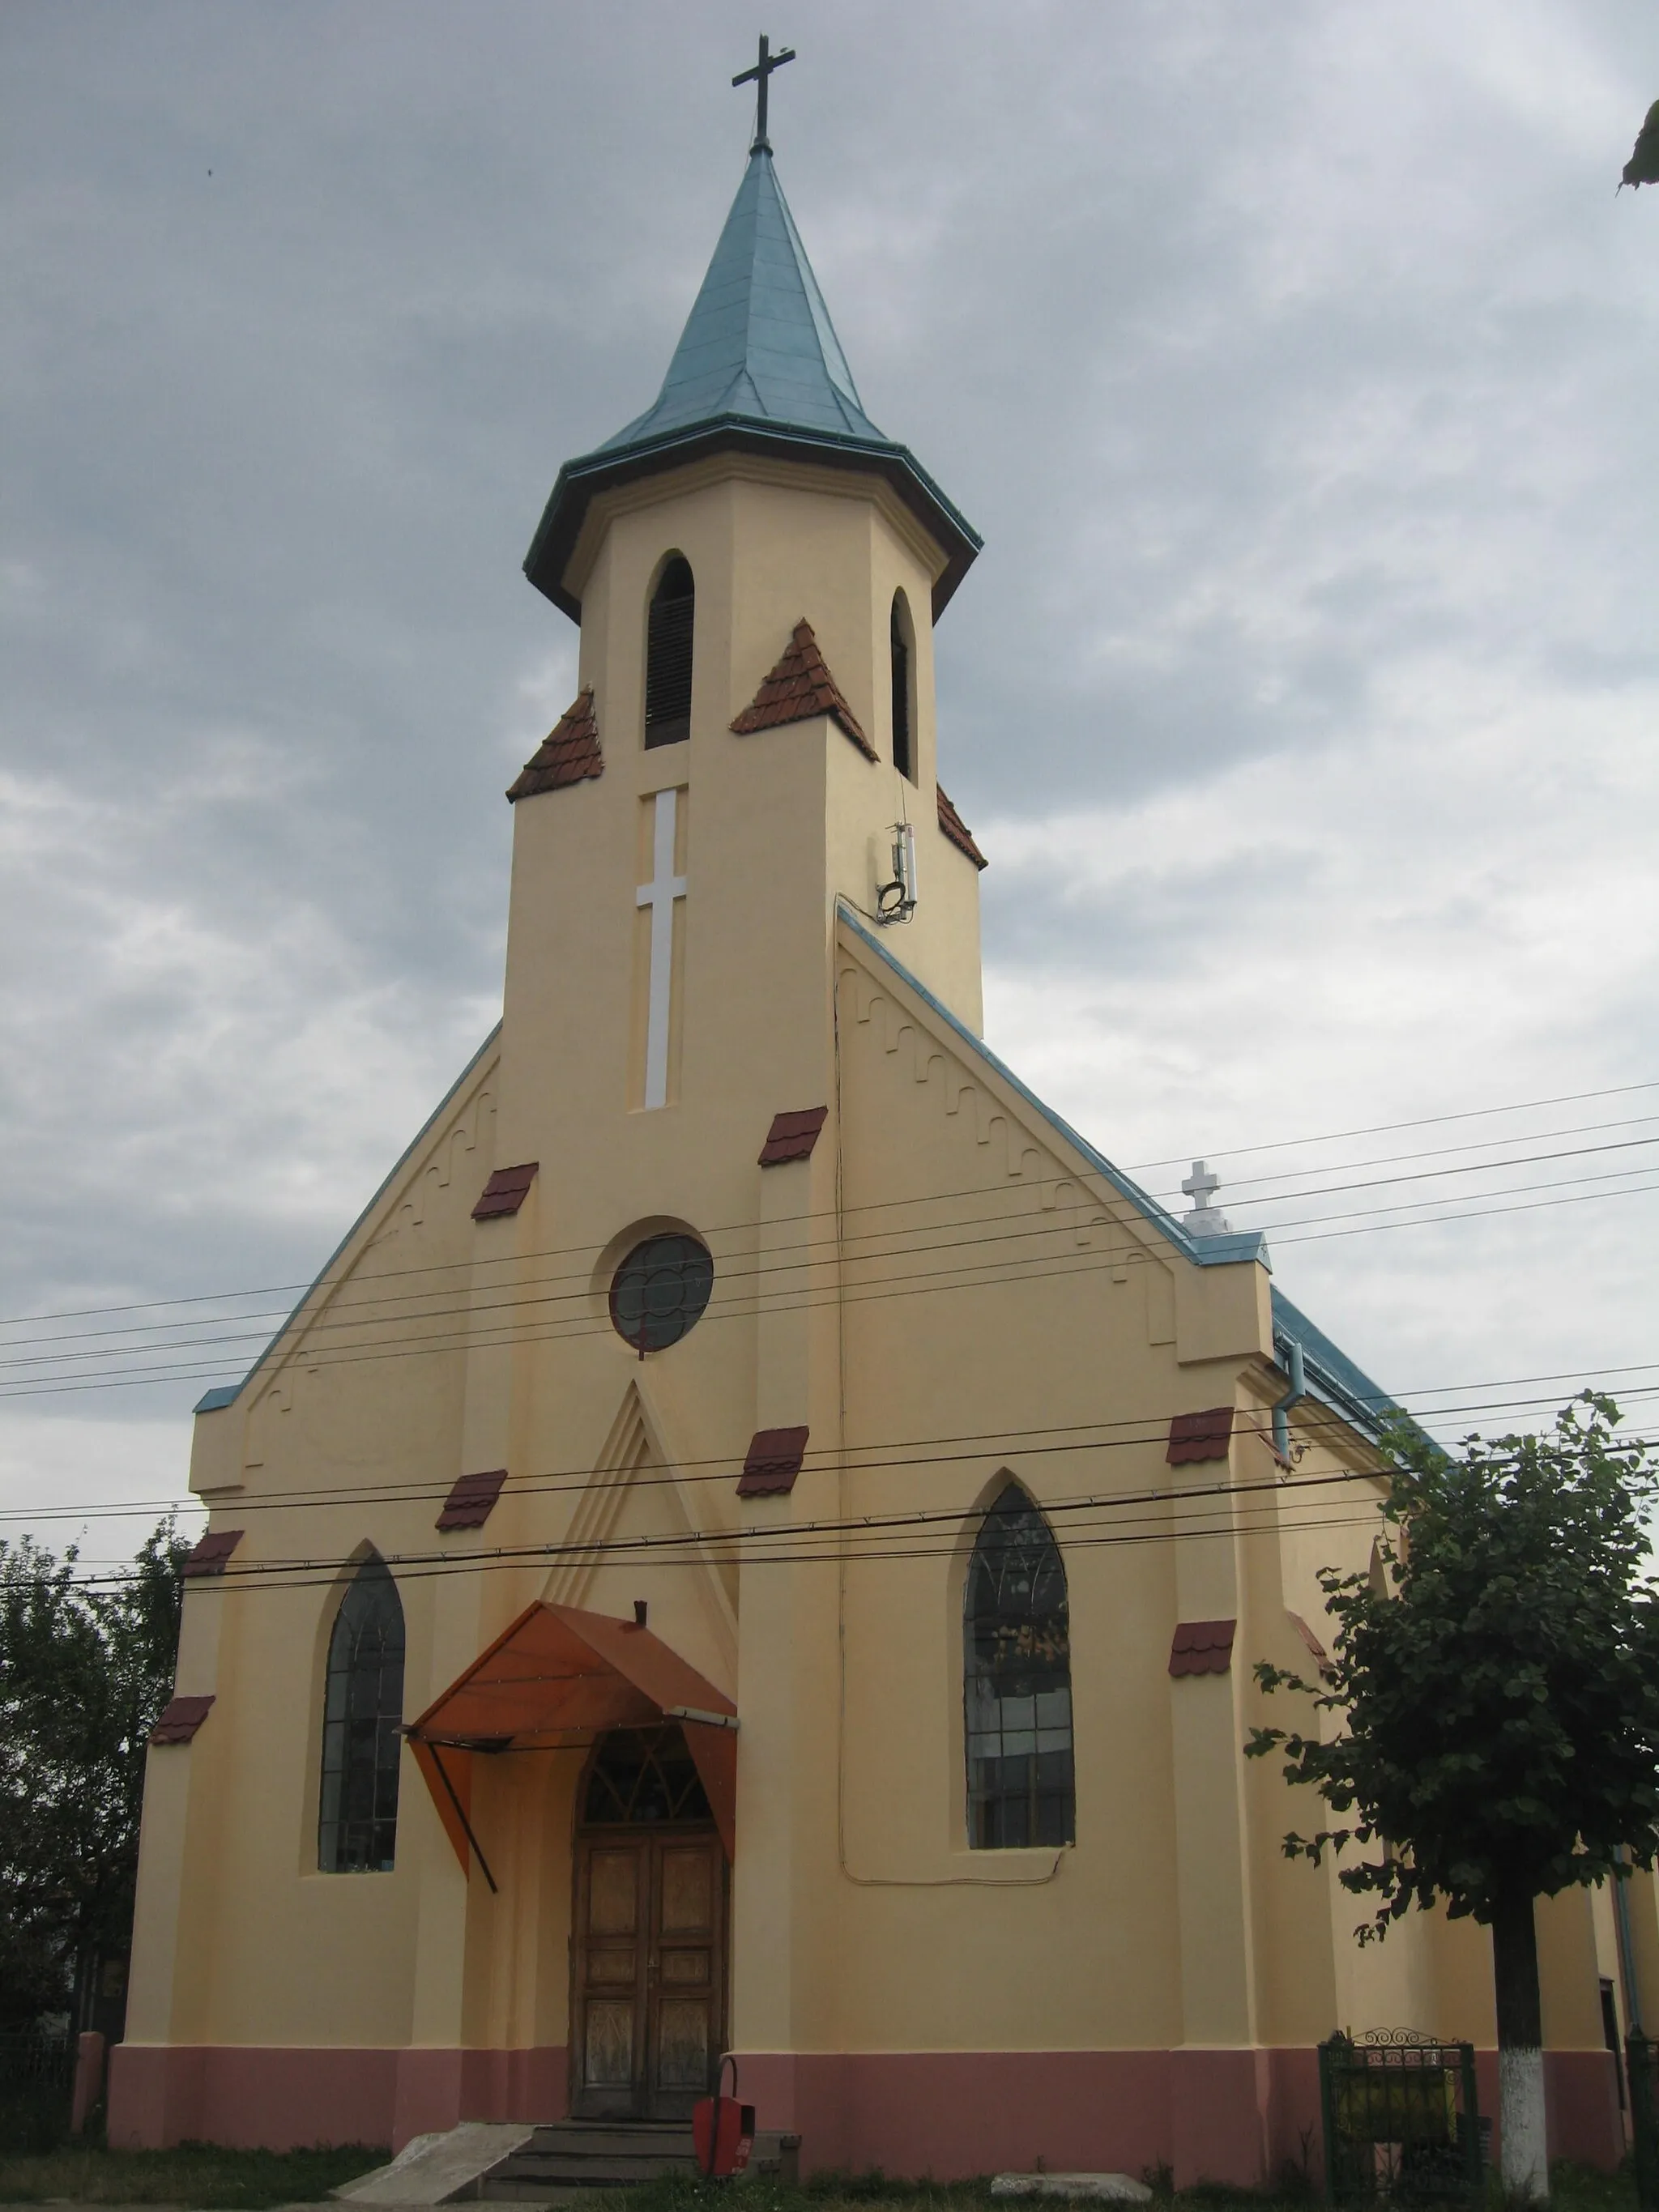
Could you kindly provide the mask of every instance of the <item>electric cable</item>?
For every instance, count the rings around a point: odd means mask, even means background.
[[[1169,1413],[1157,1412],[1029,1429],[989,1431],[858,1443],[848,1446],[848,1474],[903,1474],[910,1469],[977,1461],[1138,1449],[1167,1441]],[[1441,1386],[1401,1394],[1420,1420],[1522,1411],[1557,1405],[1559,1395],[1468,1401],[1470,1390],[1528,1389],[1542,1382],[1582,1385],[1622,1376],[1659,1372],[1657,1361],[1606,1370],[1572,1370]],[[419,1481],[396,1476],[383,1483],[288,1491],[264,1498],[238,1498],[231,1509],[239,1514],[437,1503],[448,1497],[453,1480]],[[200,1504],[190,1497],[0,1510],[0,1522],[44,1519],[108,1518]],[[735,1480],[738,1455],[728,1453],[682,1460],[659,1473],[628,1472],[630,1487],[685,1486]],[[543,1470],[513,1482],[512,1497],[579,1495],[619,1470],[616,1466],[594,1465]],[[1296,1427],[1314,1438],[1348,1431],[1352,1423],[1313,1398],[1299,1403]],[[1659,1395],[1657,1383],[1619,1387],[1626,1401]],[[1234,1434],[1270,1434],[1270,1424],[1253,1425],[1236,1413]],[[1098,1437],[1100,1430],[1132,1431],[1128,1435]],[[1443,1406],[1430,1401],[1454,1394],[1458,1401]]]
[[[1659,1079],[1589,1091],[1498,1105],[1248,1146],[1212,1147],[1218,1158],[1231,1159],[1413,1128],[1433,1127],[1659,1089]],[[0,1329],[44,1322],[170,1309],[180,1305],[228,1302],[251,1297],[301,1295],[327,1287],[327,1278],[320,1275],[306,1280],[158,1299],[131,1301],[74,1309],[55,1309],[39,1313],[0,1316]],[[1133,1164],[1115,1171],[1131,1176],[1158,1167],[1180,1165],[1188,1154],[1161,1160]],[[451,1273],[476,1265],[470,1261],[425,1265],[402,1272],[411,1273]],[[711,1236],[757,1226],[753,1220],[711,1227],[704,1233]],[[523,1256],[547,1256],[590,1249],[591,1246],[553,1248],[547,1253]],[[908,1199],[871,1202],[875,1206],[888,1206],[920,1202]],[[1519,1137],[1512,1139],[1493,1138],[1492,1143],[1513,1143],[1534,1140]],[[870,1210],[870,1206],[848,1207],[849,1213]],[[1547,1135],[1580,1133],[1580,1130],[1569,1129]],[[1581,1128],[1620,1125],[1581,1124]],[[822,1218],[811,1213],[787,1218]],[[953,1194],[978,1195],[978,1190]]]
[[[945,1255],[946,1265],[910,1276],[829,1289],[822,1294],[788,1293],[768,1304],[768,1312],[812,1310],[833,1303],[860,1304],[938,1291],[982,1289],[1109,1267],[1121,1253],[1136,1257],[1142,1248],[1134,1243],[1076,1257],[951,1262],[950,1255],[980,1244],[1068,1233],[1059,1222],[988,1237],[912,1248],[918,1253]],[[611,1326],[608,1319],[573,1315],[505,1335],[511,1323],[463,1334],[380,1339],[359,1346],[321,1346],[312,1361],[318,1366],[344,1364],[604,1334]],[[1408,1201],[1399,1207],[1364,1208],[1352,1217],[1311,1216],[1310,1222],[1351,1218],[1356,1226],[1278,1237],[1281,1245],[1405,1228],[1426,1228],[1613,1197],[1647,1194],[1659,1187],[1651,1182],[1617,1191],[1596,1190],[1538,1200],[1524,1205],[1467,1208],[1402,1223],[1375,1218],[1392,1212],[1417,1212],[1428,1200]],[[102,1379],[61,1380],[28,1376],[0,1377],[0,1397],[21,1397],[142,1386],[161,1382],[208,1380],[224,1375],[222,1365],[192,1363],[118,1370]],[[749,1318],[759,1309],[751,1293],[740,1297],[710,1298],[704,1322]],[[904,1247],[886,1253],[857,1255],[856,1264],[867,1265],[908,1255]],[[558,1304],[592,1292],[538,1296],[532,1304]],[[728,1271],[718,1280],[760,1276],[763,1269]],[[135,1358],[185,1346],[133,1347]],[[1514,1187],[1521,1191],[1558,1189],[1558,1182]],[[288,1332],[283,1329],[264,1348],[274,1352]],[[244,1383],[264,1364],[264,1354],[240,1380]],[[302,1334],[322,1325],[314,1320],[299,1322]],[[811,1263],[798,1262],[778,1272],[797,1273]],[[1559,1180],[1580,1182],[1601,1178],[1574,1177]],[[1628,1181],[1617,1171],[1610,1180]]]
[[[410,1313],[398,1316],[410,1322],[495,1310],[503,1305],[568,1301],[592,1295],[592,1267],[560,1274],[535,1277],[513,1288],[510,1297],[484,1303],[475,1289],[402,1294],[404,1299],[413,1297],[460,1298],[460,1302],[439,1310]],[[1576,1148],[1570,1152],[1534,1154],[1507,1161],[1425,1170],[1410,1176],[1379,1178],[1369,1182],[1334,1184],[1255,1201],[1263,1204],[1283,1204],[1374,1188],[1396,1187],[1399,1183],[1487,1172],[1499,1167],[1529,1165],[1659,1144],[1659,1135],[1616,1145]],[[20,1366],[44,1365],[104,1356],[100,1352],[35,1352],[30,1346],[58,1343],[102,1342],[111,1336],[155,1336],[168,1324],[132,1326],[120,1331],[84,1331],[52,1338],[16,1339],[0,1344],[0,1370]],[[764,1273],[788,1272],[782,1257],[787,1254],[818,1252],[838,1243],[833,1237],[770,1246],[763,1255],[754,1255],[754,1266],[732,1267],[729,1259],[720,1271],[723,1281]],[[857,1231],[858,1243],[923,1234],[939,1236],[960,1228],[1010,1218],[1006,1212],[998,1212],[918,1224],[910,1228]],[[1582,1182],[1623,1180],[1632,1175],[1654,1171],[1645,1164],[1596,1175],[1571,1175],[1498,1190],[1459,1194],[1460,1200],[1559,1188]],[[179,1350],[269,1340],[270,1330],[239,1328],[237,1334],[192,1338],[173,1335],[167,1343],[131,1346],[132,1351]],[[854,1264],[938,1249],[958,1249],[969,1243],[1002,1240],[956,1238],[953,1243],[896,1245],[883,1252],[842,1254]],[[1394,1209],[1366,1208],[1352,1216],[1321,1214],[1304,1218],[1316,1223],[1367,1217],[1375,1212],[1413,1210],[1435,1200],[1407,1200]],[[391,1299],[355,1297],[350,1309],[353,1323],[362,1323],[366,1308],[391,1303]],[[1055,1221],[1004,1232],[1004,1237],[1050,1234],[1060,1225]],[[286,1312],[275,1315],[236,1315],[219,1317],[231,1324],[290,1317]],[[1304,1225],[1294,1220],[1238,1233],[1277,1234],[1279,1229]],[[360,1293],[362,1282],[377,1285],[384,1278],[378,1274],[362,1279],[342,1278],[339,1288],[349,1281]],[[943,1202],[939,1199],[922,1198],[882,1203],[920,1206]],[[1003,1194],[1011,1199],[1027,1195],[1031,1186]],[[982,1190],[971,1194],[949,1194],[951,1199],[962,1195],[992,1196]],[[337,1325],[319,1316],[309,1326]],[[543,1285],[550,1286],[533,1297],[526,1294]],[[591,1259],[592,1246],[564,1249],[580,1249]],[[578,1285],[566,1291],[551,1287],[562,1284]],[[809,1259],[794,1263],[799,1267],[811,1264]]]

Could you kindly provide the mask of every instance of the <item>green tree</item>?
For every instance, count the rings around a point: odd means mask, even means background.
[[[1336,1630],[1328,1675],[1315,1684],[1264,1663],[1255,1669],[1264,1689],[1303,1692],[1340,1730],[1255,1729],[1246,1750],[1254,1757],[1283,1750],[1286,1780],[1312,1786],[1346,1825],[1285,1838],[1285,1855],[1314,1861],[1355,1848],[1369,1855],[1339,1869],[1342,1884],[1376,1902],[1358,1939],[1376,1941],[1414,1906],[1474,1917],[1492,1929],[1504,2183],[1519,2194],[1547,2195],[1540,2014],[1534,1900],[1654,1864],[1659,1809],[1659,1599],[1645,1577],[1650,1548],[1643,1516],[1657,1480],[1650,1448],[1614,1437],[1620,1411],[1609,1398],[1586,1392],[1545,1435],[1468,1439],[1449,1455],[1403,1420],[1388,1436],[1395,1468],[1383,1513],[1398,1530],[1383,1577],[1325,1571],[1320,1577]]]
[[[1624,168],[1619,190],[1628,185],[1638,190],[1643,183],[1659,184],[1659,100],[1650,107],[1639,132],[1630,159]]]
[[[24,2021],[41,2011],[68,2009],[79,2025],[88,2020],[102,1961],[125,1957],[131,1939],[147,1736],[172,1690],[181,1602],[180,1565],[189,1547],[168,1519],[151,1533],[127,1575],[106,1585],[77,1577],[75,1550],[59,1558],[27,1539],[15,1547],[0,1539],[0,2023]]]

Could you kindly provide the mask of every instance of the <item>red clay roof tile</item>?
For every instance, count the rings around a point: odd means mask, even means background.
[[[1229,1673],[1236,1626],[1235,1620],[1179,1623],[1173,1638],[1168,1670],[1171,1677]]]
[[[216,1700],[214,1695],[175,1696],[162,1712],[150,1732],[149,1741],[154,1746],[191,1742]]]
[[[1325,1647],[1303,1617],[1287,1608],[1288,1617],[1310,1654],[1314,1658],[1322,1674],[1330,1672],[1329,1657]]]
[[[800,721],[822,714],[833,719],[854,744],[872,762],[878,757],[827,666],[810,623],[804,617],[795,625],[790,647],[763,681],[752,703],[729,725],[735,733],[748,734]]]
[[[942,787],[936,787],[938,823],[943,834],[973,861],[981,872],[988,866],[988,862]]]
[[[1224,1407],[1174,1417],[1171,1421],[1165,1462],[1171,1465],[1226,1459],[1233,1431],[1234,1408]]]
[[[507,790],[507,797],[513,801],[600,776],[605,771],[592,686],[586,686],[580,692]]]
[[[487,1522],[507,1480],[507,1468],[461,1475],[452,1487],[434,1525],[439,1531],[481,1528]]]
[[[245,1534],[240,1528],[210,1532],[204,1535],[182,1563],[180,1571],[185,1578],[222,1574],[230,1556]]]
[[[810,1432],[806,1426],[761,1430],[753,1437],[738,1485],[738,1497],[789,1495],[800,1470]]]
[[[538,1170],[538,1163],[532,1162],[494,1170],[472,1211],[472,1218],[478,1220],[515,1215],[523,1204]]]
[[[758,1164],[763,1168],[810,1158],[828,1115],[827,1105],[811,1109],[781,1111],[774,1116],[765,1143],[758,1158]]]

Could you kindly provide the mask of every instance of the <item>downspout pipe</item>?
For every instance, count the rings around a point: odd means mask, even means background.
[[[1644,2032],[1631,1918],[1629,1892],[1630,1872],[1620,1878],[1615,1876],[1612,1887],[1614,1918],[1624,1997],[1626,2032]],[[1621,1847],[1618,1856],[1628,1870],[1631,1862],[1628,1850]]]
[[[1273,1449],[1282,1460],[1290,1458],[1289,1413],[1291,1408],[1307,1396],[1304,1348],[1299,1341],[1291,1340],[1285,1346],[1285,1361],[1291,1385],[1287,1394],[1272,1407],[1272,1440]]]

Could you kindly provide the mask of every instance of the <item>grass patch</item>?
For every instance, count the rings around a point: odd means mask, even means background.
[[[631,2189],[587,2194],[579,2212],[1014,2212],[1006,2201],[991,2198],[989,2175],[951,2184],[892,2179],[878,2172],[860,2174],[825,2172],[793,2187],[763,2176],[745,2180],[735,2190],[678,2172]],[[1166,2172],[1140,2176],[1154,2187],[1155,2202],[1146,2212],[1322,2212],[1323,2194],[1302,2174],[1288,2174],[1285,2186],[1261,2192],[1214,2185],[1170,2194]],[[1628,2160],[1615,2174],[1559,2161],[1552,2166],[1551,2212],[1638,2212],[1633,2174]],[[1022,2212],[1044,2212],[1043,2200],[1034,2200]],[[1056,2201],[1048,2199],[1048,2212],[1061,2212]]]
[[[1551,2167],[1552,2205],[1555,2212],[1637,2212],[1638,2202],[1632,2162],[1627,2158],[1616,2172],[1609,2173],[1565,2160],[1553,2161]]]
[[[27,2155],[0,2155],[0,2203],[43,2203],[57,2198],[79,2203],[174,2205],[225,2212],[266,2212],[266,2208],[322,2200],[331,2190],[386,2161],[390,2154],[385,2148],[357,2146],[283,2151],[239,2150],[204,2144],[186,2144],[161,2151],[119,2151],[88,2147]]]

